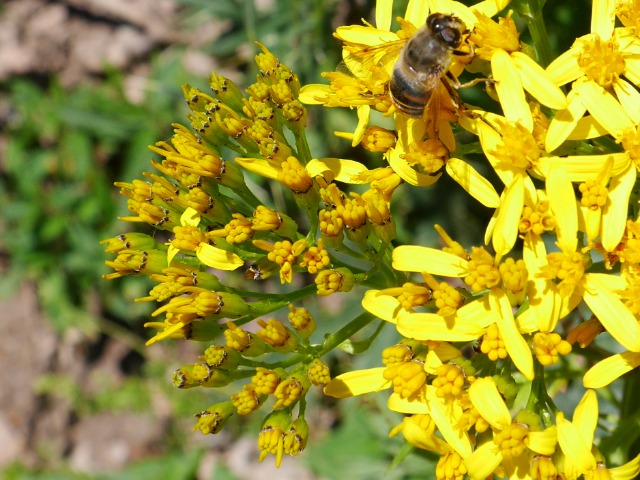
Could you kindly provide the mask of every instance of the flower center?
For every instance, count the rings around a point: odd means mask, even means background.
[[[579,189],[582,194],[581,203],[584,206],[593,210],[597,210],[603,208],[606,204],[608,193],[608,189],[604,186],[600,185],[597,181],[598,180],[590,179],[579,185]]]
[[[515,423],[510,425],[501,432],[496,435],[493,440],[496,445],[498,445],[501,450],[502,454],[505,459],[517,457],[521,455],[525,450],[527,448],[525,442],[529,431],[527,427],[520,424]]]
[[[578,64],[588,78],[605,88],[610,88],[616,80],[625,70],[625,62],[622,54],[619,50],[617,41],[613,38],[607,41],[603,41],[599,36],[594,34],[590,39],[583,41],[582,50],[578,58]]]
[[[488,288],[496,287],[500,282],[500,275],[498,267],[495,265],[494,258],[483,248],[474,247],[470,255],[470,259],[468,263],[470,272],[464,279],[465,283],[470,286],[473,292],[476,293]]]
[[[487,355],[490,360],[494,362],[500,359],[503,359],[507,357],[507,351],[503,339],[502,339],[498,328],[496,324],[492,324],[488,328],[482,340],[480,347],[481,352]]]

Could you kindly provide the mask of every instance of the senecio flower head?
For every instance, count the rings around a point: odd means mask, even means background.
[[[640,231],[637,180],[640,167],[640,17],[638,0],[593,0],[591,31],[554,57],[538,1],[485,0],[469,6],[450,0],[408,0],[403,18],[392,19],[393,1],[377,0],[374,24],[340,26],[334,34],[343,44],[343,62],[336,71],[322,74],[329,83],[302,85],[295,72],[259,43],[257,80],[244,89],[214,72],[209,79],[211,94],[185,84],[189,126],[174,124],[174,136],[149,148],[161,157],[144,181],[117,182],[131,213],[122,221],[150,224],[156,234],[128,233],[103,241],[110,255],[108,280],[128,275],[146,275],[156,284],[141,301],[158,304],[146,326],[156,331],[147,344],[178,338],[208,343],[201,356],[178,369],[171,379],[177,388],[224,387],[229,397],[198,412],[195,429],[205,434],[219,433],[232,416],[265,412],[257,437],[261,460],[273,453],[279,466],[284,455],[297,455],[307,446],[310,429],[307,396],[322,394],[340,399],[389,389],[387,407],[405,417],[389,433],[439,458],[433,469],[437,479],[529,478],[533,479],[636,478],[639,473],[637,387],[640,362]],[[472,245],[463,245],[453,233],[461,228],[434,224],[439,241],[434,245],[411,245],[396,198],[399,189],[431,188],[445,172],[486,210],[488,220]],[[375,168],[349,158],[316,158],[306,138],[312,106],[355,109],[356,131],[335,134],[379,158]],[[330,371],[328,358],[336,348],[357,354],[371,345],[384,325],[390,325],[396,337],[383,347],[380,362],[359,370]],[[352,319],[339,314],[329,323],[314,298],[354,297],[363,309]],[[475,88],[491,111],[465,104],[458,93],[465,88]],[[599,424],[599,401],[613,400],[605,423]]]

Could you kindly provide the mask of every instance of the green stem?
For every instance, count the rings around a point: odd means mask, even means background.
[[[525,21],[530,32],[535,50],[537,54],[539,64],[545,69],[553,59],[552,51],[542,12],[542,8],[544,4],[544,0],[528,0],[519,13]]]
[[[342,328],[333,334],[330,334],[324,341],[318,354],[321,357],[332,350],[366,326],[377,317],[368,312],[364,312]]]
[[[296,147],[300,162],[305,166],[312,158],[312,157],[308,143],[306,137],[305,130],[303,129],[299,132],[294,132]]]

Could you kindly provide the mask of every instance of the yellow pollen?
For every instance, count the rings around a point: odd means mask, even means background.
[[[263,320],[258,320],[258,324],[262,328],[256,332],[256,335],[267,344],[273,347],[280,347],[285,345],[288,341],[290,336],[289,332],[282,322],[278,321],[277,319],[271,318],[266,322]]]
[[[429,139],[425,141],[417,141],[410,144],[408,153],[399,155],[410,165],[418,165],[424,173],[429,174],[435,173],[443,167],[449,153],[446,147],[437,139]]]
[[[175,239],[171,241],[172,246],[180,250],[195,251],[200,243],[209,243],[205,233],[197,227],[186,225],[184,226],[178,226],[174,227],[173,231],[175,235]]]
[[[429,288],[424,285],[422,285],[411,283],[405,283],[401,288],[401,294],[397,297],[403,308],[410,311],[416,307],[424,305],[430,301],[432,296]]]
[[[467,473],[467,468],[461,456],[456,451],[452,451],[444,454],[438,461],[435,471],[437,480],[463,480]]]
[[[524,206],[518,228],[520,233],[524,235],[530,232],[535,235],[539,236],[546,232],[552,231],[555,227],[555,219],[550,212],[549,202],[545,200],[546,201],[538,201],[533,209],[528,206]]]
[[[458,365],[448,364],[439,366],[436,372],[437,377],[433,380],[432,385],[437,388],[436,395],[442,398],[449,399],[457,397],[461,394],[465,383],[465,375],[462,369]]]
[[[496,324],[493,324],[488,327],[486,332],[483,337],[480,347],[481,352],[487,355],[490,360],[494,362],[500,359],[505,359],[508,354],[498,328]]]
[[[601,185],[595,179],[590,179],[579,185],[579,189],[582,194],[581,205],[594,210],[600,209],[604,207],[607,201],[608,191],[606,187]]]
[[[532,479],[537,480],[556,480],[558,477],[558,470],[550,457],[544,456],[536,456],[531,460],[529,473]]]
[[[253,214],[252,227],[253,231],[270,231],[277,230],[283,222],[282,218],[278,212],[270,209],[265,206],[261,205],[256,208]]]
[[[254,391],[259,395],[268,395],[274,392],[280,381],[280,376],[273,371],[262,367],[257,367],[256,374],[252,378],[251,383],[254,387]]]
[[[203,317],[207,315],[219,313],[224,305],[224,303],[221,297],[218,293],[209,291],[200,291],[193,301],[193,307],[198,315]]]
[[[557,363],[559,359],[559,355],[566,355],[571,352],[571,345],[566,341],[561,338],[559,334],[555,333],[549,333],[537,332],[533,338],[533,342],[534,352],[537,358],[543,366],[548,366]]]
[[[278,181],[290,189],[295,193],[305,193],[312,187],[313,183],[311,178],[305,169],[295,157],[290,156],[280,164],[281,170],[278,174]]]
[[[535,167],[540,156],[540,151],[538,143],[532,134],[522,124],[503,121],[500,124],[500,132],[502,135],[502,141],[493,153],[499,160],[509,168],[515,168],[527,170]]]
[[[619,50],[618,41],[614,38],[604,41],[596,34],[591,34],[590,38],[582,40],[582,49],[578,57],[578,64],[588,78],[606,89],[611,88],[620,75],[624,74],[625,68],[625,61],[622,54]]]
[[[352,198],[344,199],[343,204],[336,207],[337,214],[342,218],[345,227],[350,230],[356,230],[365,224],[367,218],[366,213],[365,203],[361,196],[360,196],[352,192]]]
[[[365,132],[362,141],[362,146],[366,149],[372,152],[385,152],[396,145],[397,138],[395,132],[376,126],[370,126]]]
[[[497,49],[501,49],[510,53],[520,50],[519,35],[514,20],[509,16],[500,18],[498,23],[483,14],[476,12],[477,22],[469,38],[471,42],[475,45],[475,55],[484,60],[490,61],[493,53]]]
[[[293,405],[294,403],[298,401],[304,392],[304,387],[298,379],[291,377],[281,382],[274,393],[276,400],[276,402],[273,407],[275,410]]]
[[[337,211],[334,209],[328,210],[324,209],[319,212],[319,222],[320,229],[323,235],[327,237],[336,237],[342,235],[344,224],[343,219],[339,216]]]
[[[513,423],[499,433],[494,436],[493,441],[500,448],[504,458],[507,459],[518,457],[525,451],[527,447],[525,442],[529,433],[529,429],[524,425]]]
[[[438,288],[433,290],[433,298],[435,305],[438,309],[437,313],[444,317],[452,315],[464,304],[464,298],[460,292],[450,285],[444,282],[438,284]]]
[[[473,247],[470,255],[469,266],[470,273],[464,279],[465,283],[470,286],[473,292],[476,293],[488,288],[496,287],[500,282],[500,272],[498,268],[495,264],[494,259],[484,248],[478,247]]]
[[[616,15],[625,27],[640,27],[640,0],[619,0],[616,2],[615,11]]]
[[[571,296],[582,280],[586,266],[584,256],[579,252],[566,253],[562,252],[555,252],[547,255],[548,264],[541,269],[541,273],[536,276],[550,280],[557,284],[558,291],[562,296],[567,297]]]
[[[398,344],[385,348],[382,353],[382,363],[386,366],[388,366],[396,364],[409,362],[413,357],[413,352],[410,346],[405,344]]]
[[[258,408],[260,405],[260,401],[253,385],[254,384],[245,384],[240,392],[231,396],[233,404],[237,411],[238,415],[247,415]]]
[[[310,274],[315,274],[328,266],[331,262],[328,252],[324,247],[322,240],[319,240],[317,246],[310,247],[303,255],[300,264],[301,268],[306,268]]]
[[[312,384],[317,386],[324,385],[328,384],[331,380],[330,371],[328,365],[321,360],[317,359],[307,368],[307,375]]]
[[[512,258],[507,258],[504,262],[499,265],[499,270],[503,285],[509,295],[513,305],[519,305],[523,303],[525,294],[525,288],[527,284],[528,273],[524,261],[520,259],[516,261]]]
[[[427,374],[424,369],[424,364],[415,360],[410,362],[392,364],[385,369],[383,375],[385,379],[392,382],[394,392],[398,394],[402,398],[407,398],[411,396],[424,386],[427,379]]]

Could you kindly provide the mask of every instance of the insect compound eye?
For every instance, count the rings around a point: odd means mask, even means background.
[[[439,33],[442,40],[445,44],[451,48],[456,48],[460,46],[461,42],[461,34],[459,30],[452,28],[443,28]]]

